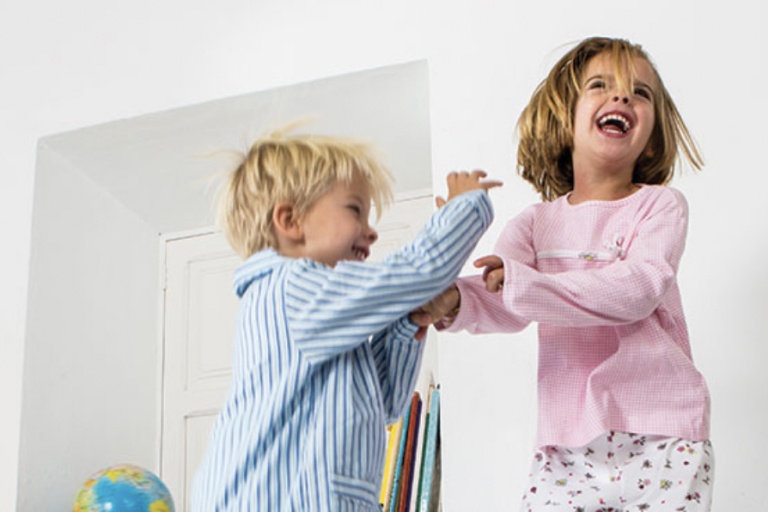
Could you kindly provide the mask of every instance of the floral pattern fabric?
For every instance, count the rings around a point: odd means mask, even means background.
[[[710,441],[693,442],[666,437],[616,432],[609,432],[583,447],[573,448],[546,446],[537,451],[532,462],[528,488],[523,497],[521,512],[710,512],[714,471],[714,455]]]

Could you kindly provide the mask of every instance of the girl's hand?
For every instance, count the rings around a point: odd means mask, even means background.
[[[410,320],[421,328],[425,328],[441,320],[446,317],[455,316],[460,304],[460,295],[457,286],[453,285],[428,302],[410,313]]]
[[[446,199],[440,196],[436,197],[436,204],[439,209],[449,201],[461,194],[468,191],[480,189],[487,191],[492,188],[502,186],[503,182],[496,180],[480,181],[488,175],[484,170],[475,170],[470,173],[465,171],[457,172],[456,171],[449,173],[446,179],[448,188],[448,198]]]
[[[497,256],[493,255],[482,257],[474,261],[474,266],[478,268],[483,267],[483,271],[482,278],[486,285],[487,291],[494,293],[499,292],[503,287],[504,280],[505,276],[503,264],[503,260]]]

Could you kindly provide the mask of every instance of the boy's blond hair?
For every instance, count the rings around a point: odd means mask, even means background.
[[[244,259],[265,248],[277,248],[272,219],[274,206],[281,201],[293,202],[298,216],[304,213],[337,182],[350,183],[357,172],[368,184],[372,200],[378,216],[392,201],[392,176],[388,169],[374,156],[372,148],[364,142],[352,139],[314,135],[287,135],[284,129],[256,140],[237,167],[231,174],[219,198],[218,207],[218,220],[229,242],[238,254]]]
[[[576,102],[582,89],[585,69],[592,58],[601,54],[610,55],[619,87],[625,93],[632,93],[634,77],[633,58],[640,57],[648,62],[657,78],[659,87],[654,90],[655,125],[646,148],[636,163],[633,175],[633,183],[666,184],[672,178],[678,157],[678,149],[682,148],[684,155],[694,168],[701,169],[703,161],[685,124],[650,57],[641,46],[622,39],[594,37],[583,40],[561,58],[535,90],[529,103],[523,111],[517,123],[519,141],[517,157],[518,173],[533,185],[545,201],[553,200],[573,189],[573,169],[571,155],[573,140],[573,119]]]

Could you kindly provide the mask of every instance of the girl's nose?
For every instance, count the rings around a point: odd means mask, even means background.
[[[629,98],[625,96],[621,97],[617,96],[614,96],[613,99],[614,102],[617,102],[621,100],[624,104],[628,104],[629,102]]]

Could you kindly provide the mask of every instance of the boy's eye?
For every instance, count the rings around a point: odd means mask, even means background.
[[[358,216],[361,214],[361,207],[353,204],[354,205],[348,205],[348,208],[351,210]]]

